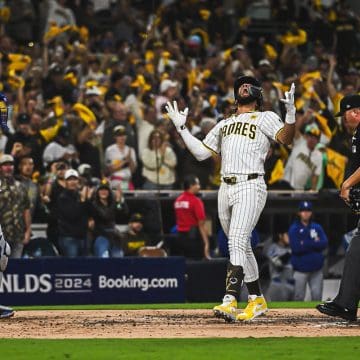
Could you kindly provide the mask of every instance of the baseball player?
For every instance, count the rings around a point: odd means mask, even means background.
[[[2,229],[0,224],[0,284],[1,284],[3,273],[5,270],[7,266],[8,260],[9,255],[10,257],[11,250],[9,245],[6,241],[3,235]],[[0,319],[10,317],[14,315],[14,311],[10,308],[3,306],[0,305]]]
[[[346,320],[353,321],[357,321],[357,310],[360,297],[360,230],[360,220],[357,226],[358,230],[352,239],[346,254],[344,268],[339,290],[337,295],[333,301],[327,302],[317,305],[318,311],[327,315],[342,318]],[[343,183],[341,187],[340,196],[345,202],[349,202],[349,195],[350,189],[360,183],[360,95],[348,95],[343,98],[340,103],[340,112],[335,116],[344,116],[344,124],[354,131],[352,138],[352,159],[351,174]]]
[[[254,77],[242,76],[234,82],[234,95],[237,107],[236,113],[218,123],[208,134],[202,142],[193,136],[185,126],[188,110],[179,111],[176,101],[167,103],[166,109],[177,130],[188,148],[196,158],[200,161],[210,157],[212,153],[221,154],[221,176],[222,180],[218,195],[218,210],[220,222],[228,238],[228,243],[230,257],[227,269],[226,284],[226,291],[222,304],[214,307],[214,313],[216,317],[223,317],[226,321],[245,320],[251,320],[267,311],[267,305],[260,288],[258,267],[250,243],[250,235],[257,222],[266,202],[267,192],[264,176],[264,162],[272,140],[285,144],[290,144],[294,138],[295,128],[295,112],[294,99],[295,85],[293,84],[283,100],[286,108],[285,125],[275,112],[260,110],[262,105],[262,89],[260,83]],[[237,309],[237,303],[243,281],[245,281],[249,294],[247,307],[238,314]]]
[[[0,224],[0,284],[1,284],[3,273],[7,266],[8,260],[9,255],[10,257],[11,250],[9,245],[6,241],[3,234],[2,229]],[[0,93],[0,126],[3,131],[8,131],[7,122],[9,116],[9,112],[11,109],[8,104],[6,96]],[[14,315],[14,311],[10,308],[6,307],[0,305],[0,319],[10,317]]]

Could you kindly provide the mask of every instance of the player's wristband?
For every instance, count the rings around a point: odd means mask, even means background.
[[[296,120],[295,116],[296,110],[295,111],[287,112],[285,118],[285,123],[287,123],[287,124],[291,125],[295,124]]]

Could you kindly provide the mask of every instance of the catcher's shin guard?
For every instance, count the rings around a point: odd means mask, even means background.
[[[9,257],[11,253],[11,249],[9,244],[6,241],[3,234],[2,229],[0,224],[0,272],[2,272],[6,269],[8,261],[8,257]]]

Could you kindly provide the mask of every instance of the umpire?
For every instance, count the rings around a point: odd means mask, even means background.
[[[360,297],[360,220],[358,226],[358,230],[353,238],[346,254],[343,274],[338,294],[333,301],[320,304],[316,307],[320,312],[330,316],[340,317],[346,320],[353,321],[357,321],[357,310]],[[344,182],[341,187],[340,196],[345,202],[349,202],[349,194],[352,187],[360,183],[360,95],[348,95],[341,100],[340,105],[340,112],[335,116],[344,116],[344,124],[354,131],[352,139],[352,160],[351,174]]]

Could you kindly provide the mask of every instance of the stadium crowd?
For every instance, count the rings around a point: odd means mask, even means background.
[[[186,148],[163,108],[167,101],[176,100],[181,108],[189,105],[188,127],[201,140],[218,121],[230,115],[234,109],[233,82],[240,75],[251,75],[260,80],[263,88],[264,110],[271,110],[283,115],[285,110],[279,100],[292,82],[296,83],[297,132],[294,144],[290,147],[274,144],[267,157],[265,179],[270,189],[290,189],[305,190],[338,189],[343,181],[351,158],[350,138],[341,118],[335,118],[342,96],[360,92],[359,17],[342,1],[327,1],[327,7],[320,1],[288,1],[272,0],[260,2],[269,14],[269,18],[258,22],[252,2],[199,0],[166,1],[14,0],[0,2],[0,91],[6,95],[14,108],[8,132],[0,134],[0,154],[6,154],[0,165],[14,163],[14,176],[26,186],[30,200],[29,209],[33,218],[42,214],[48,224],[47,235],[65,255],[78,255],[81,242],[72,239],[85,240],[88,227],[93,230],[94,254],[124,253],[124,249],[109,249],[104,239],[121,216],[123,223],[142,223],[141,215],[129,214],[122,192],[137,189],[180,189],[186,175],[193,174],[198,178],[202,189],[217,189],[220,183],[219,160],[217,155],[199,164]],[[142,245],[151,243],[145,235],[141,241]],[[143,228],[135,227],[132,236]],[[261,24],[269,24],[265,31]]]

